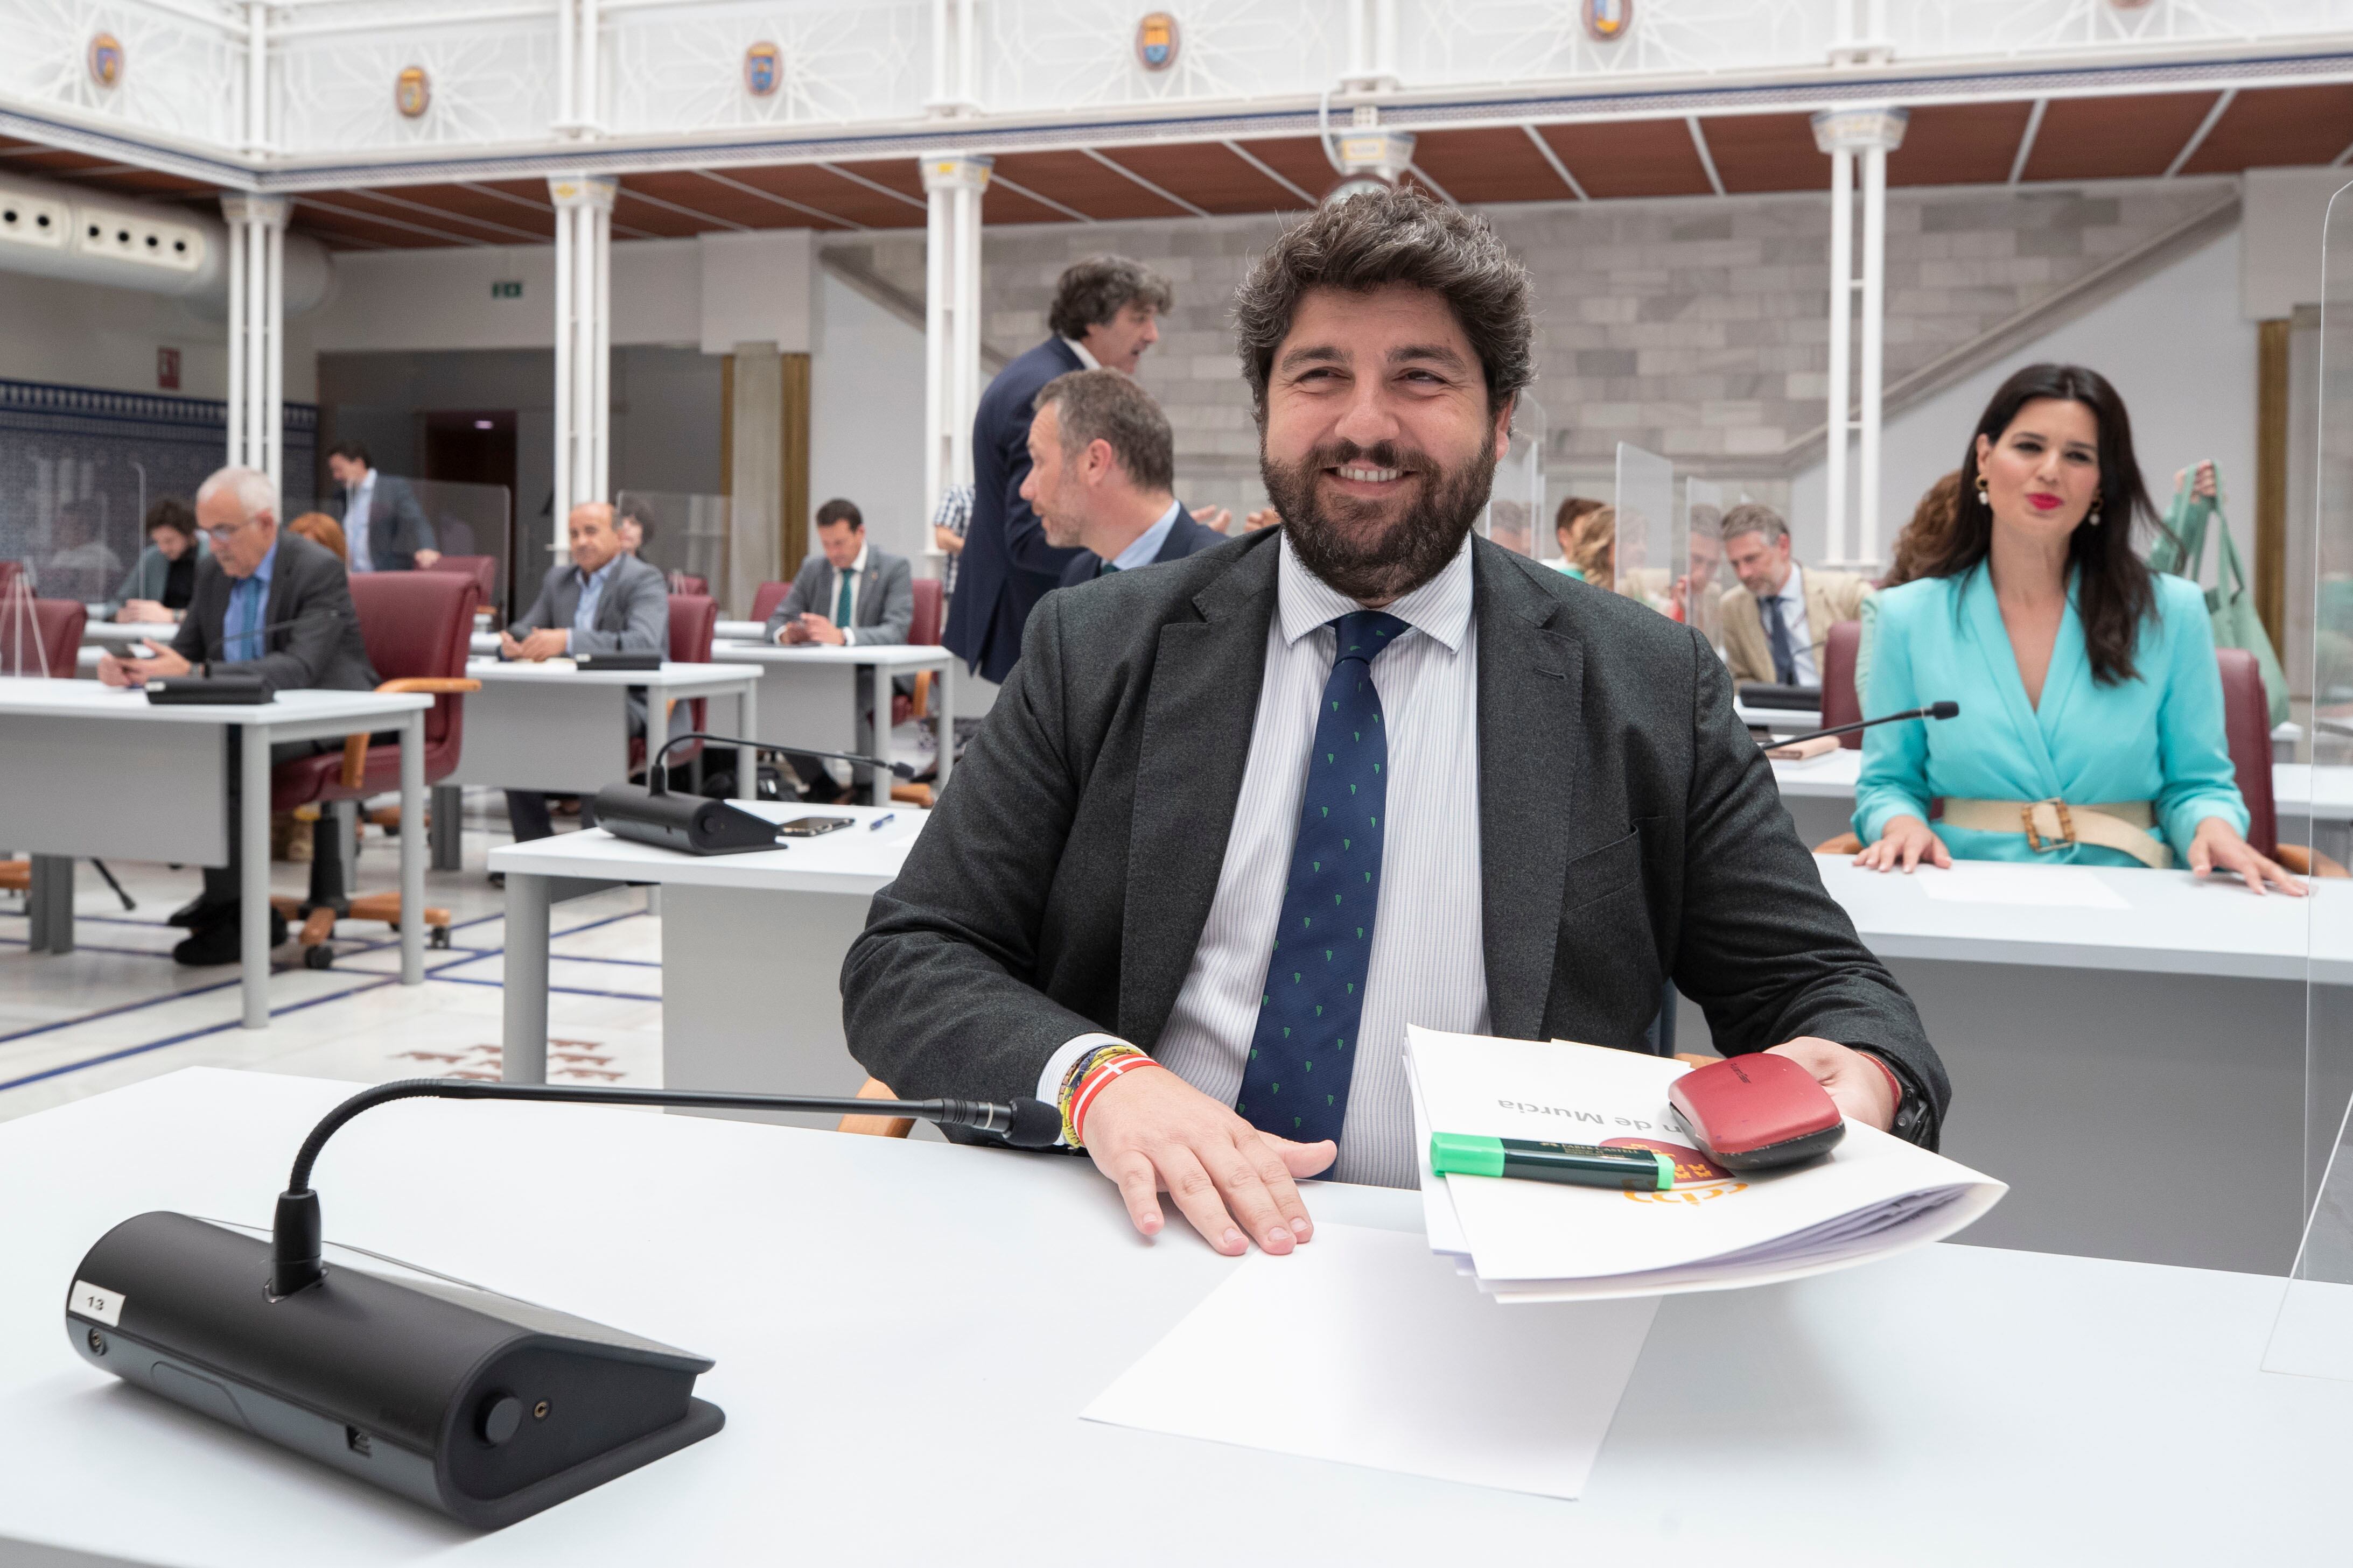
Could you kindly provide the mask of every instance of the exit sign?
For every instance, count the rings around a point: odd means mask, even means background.
[[[522,298],[524,285],[519,280],[493,281],[490,287],[492,299],[514,300]]]

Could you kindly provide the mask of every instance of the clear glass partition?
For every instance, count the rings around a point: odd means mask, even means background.
[[[1664,614],[1679,615],[1680,582],[1686,573],[1685,520],[1676,501],[1673,468],[1670,460],[1623,442],[1617,447],[1615,499],[1616,533],[1614,568],[1617,591],[1641,600]]]
[[[740,558],[748,537],[759,534],[747,507],[740,508],[731,496],[626,489],[617,494],[615,502],[626,545],[634,532],[641,541],[636,547],[640,558],[662,570],[671,582],[673,592],[700,591],[717,598],[726,617],[746,615],[758,584],[759,566]]]
[[[1723,648],[1721,599],[1725,588],[1732,584],[1731,574],[1725,565],[1720,527],[1725,506],[1721,485],[1694,478],[1685,480],[1683,500],[1689,568],[1681,596],[1685,622],[1700,631],[1713,647]]]
[[[2343,848],[2343,802],[2353,797],[2353,187],[2339,191],[2329,207],[2325,234],[2323,312],[2319,369],[2319,457],[2312,553],[2289,563],[2288,590],[2312,604],[2310,776],[2300,801],[2293,783],[2279,793],[2279,835],[2284,844],[2298,837],[2316,852],[2305,917],[2308,922],[2304,1158],[2306,1225],[2263,1364],[2269,1371],[2353,1380],[2353,882],[2318,862],[2317,855]],[[2274,771],[2293,782],[2295,768]]]
[[[1523,555],[1540,560],[1557,550],[1546,550],[1541,535],[1548,534],[1542,459],[1547,438],[1548,422],[1544,407],[1524,394],[1518,401],[1510,444],[1493,476],[1489,504],[1482,517],[1481,531],[1494,542]]]
[[[515,552],[516,542],[511,492],[506,487],[389,476],[402,479],[414,493],[430,531],[433,550],[448,559],[441,569],[457,570],[484,560],[491,565],[488,604],[502,621],[512,618],[520,607],[512,602],[516,581]],[[301,529],[313,513],[335,520],[343,510],[343,495],[332,488],[323,496],[309,493],[307,476],[301,484],[290,480],[282,496],[281,520]],[[347,552],[349,548],[348,530],[339,521]]]

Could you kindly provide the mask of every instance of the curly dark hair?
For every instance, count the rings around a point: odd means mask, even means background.
[[[1444,298],[1482,365],[1491,411],[1507,403],[1535,379],[1531,288],[1528,276],[1484,219],[1442,204],[1410,186],[1361,193],[1323,207],[1291,229],[1260,258],[1237,294],[1238,348],[1257,415],[1262,422],[1271,364],[1304,294],[1319,287],[1362,294],[1394,283],[1428,289]]]
[[[2105,377],[2084,366],[2044,363],[2024,366],[1999,387],[1978,420],[1957,476],[1958,512],[1942,539],[1926,542],[1915,568],[1920,577],[1964,574],[1988,560],[1992,527],[1991,510],[1979,502],[1976,435],[1997,444],[2027,403],[2048,399],[2077,402],[2091,410],[2098,428],[2099,489],[2094,516],[2077,526],[2068,541],[2068,562],[2075,575],[2080,618],[2095,681],[2109,686],[2137,678],[2134,656],[2141,623],[2154,613],[2156,600],[2151,571],[2134,551],[2134,525],[2159,526],[2133,450],[2129,419],[2123,401]]]
[[[1141,262],[1118,255],[1097,255],[1074,263],[1060,275],[1049,315],[1049,328],[1058,336],[1074,341],[1083,339],[1088,328],[1111,322],[1129,303],[1140,303],[1164,315],[1174,308],[1173,288],[1166,279]]]

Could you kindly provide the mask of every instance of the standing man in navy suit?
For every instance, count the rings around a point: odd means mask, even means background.
[[[1032,467],[1020,492],[1041,520],[1048,541],[1058,547],[1079,547],[1060,582],[1067,589],[1108,574],[1180,559],[1227,542],[1223,535],[1196,521],[1173,494],[1173,432],[1165,415],[1145,389],[1116,371],[1071,372],[1049,383],[1038,395],[1028,443]]]
[[[1145,351],[1158,340],[1156,318],[1173,307],[1173,292],[1166,279],[1136,261],[1113,255],[1082,259],[1061,274],[1048,321],[1054,335],[1000,371],[981,398],[974,426],[975,502],[943,641],[986,679],[1002,682],[1018,658],[1023,628],[1037,601],[1059,584],[1073,555],[1052,545],[1022,490],[1030,468],[1029,438],[1035,396],[1046,384],[1069,372],[1105,368],[1133,374]]]

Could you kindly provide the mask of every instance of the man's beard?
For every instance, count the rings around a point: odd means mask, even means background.
[[[1320,447],[1294,466],[1279,465],[1267,456],[1261,440],[1261,479],[1294,550],[1311,573],[1337,592],[1361,603],[1387,603],[1432,581],[1460,550],[1490,495],[1495,464],[1492,445],[1482,442],[1474,457],[1456,470],[1446,470],[1424,453],[1383,441],[1366,448],[1345,441]],[[1418,500],[1384,527],[1377,521],[1388,506],[1341,497],[1326,510],[1318,490],[1321,471],[1343,465],[1411,469],[1419,479]]]

